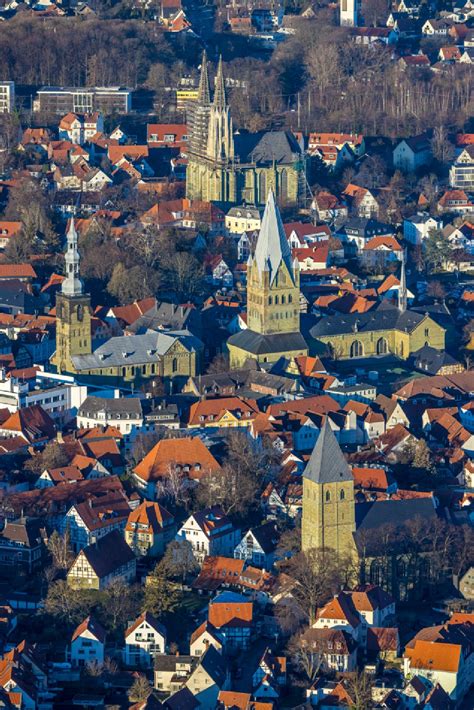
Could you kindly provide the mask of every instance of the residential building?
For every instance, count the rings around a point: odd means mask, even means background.
[[[220,555],[232,557],[234,549],[241,537],[241,532],[223,512],[219,506],[214,506],[192,514],[183,524],[176,536],[176,540],[185,540],[190,543],[195,558],[200,564],[206,556],[216,556]]]
[[[225,226],[228,233],[234,235],[241,235],[245,232],[249,232],[258,231],[261,226],[262,212],[259,208],[251,206],[243,205],[244,206],[233,207],[226,213],[225,220]]]
[[[275,524],[270,522],[251,529],[244,535],[234,551],[234,558],[245,560],[250,565],[267,570],[271,570],[275,561],[276,549],[279,537]]]
[[[161,504],[148,501],[143,501],[139,506],[130,512],[125,529],[125,540],[137,556],[143,556],[158,557],[164,554],[167,545],[174,537],[176,533],[176,527],[174,517]]]
[[[244,650],[249,648],[253,627],[253,602],[247,597],[233,592],[225,591],[217,595],[209,605],[208,614],[208,620],[217,631],[223,640],[224,647],[226,651]]]
[[[11,81],[0,81],[0,113],[12,113],[14,109],[15,103],[15,82]]]
[[[8,576],[9,572],[16,575],[19,569],[29,575],[40,569],[44,561],[46,553],[46,531],[37,519],[21,518],[12,521],[7,520],[0,535],[0,566]]]
[[[340,22],[341,26],[357,27],[359,19],[360,4],[358,0],[341,0],[340,7]]]
[[[119,580],[126,583],[134,580],[136,573],[136,559],[131,549],[124,539],[122,531],[114,530],[107,535],[80,551],[67,574],[67,584],[74,589],[95,589],[102,590],[114,581]]]
[[[431,144],[427,134],[420,135],[404,139],[400,141],[393,151],[393,162],[394,168],[400,170],[405,173],[413,173],[430,163],[432,158]]]
[[[77,426],[87,428],[93,428],[97,426],[111,426],[117,429],[121,432],[126,440],[130,440],[138,431],[142,429],[144,421],[141,400],[136,397],[119,397],[113,398],[92,396],[88,396],[82,403],[77,412]]]
[[[125,634],[124,659],[125,664],[130,667],[151,667],[155,657],[159,654],[164,654],[166,646],[166,628],[149,612],[145,611],[126,629]]]
[[[449,175],[449,182],[451,186],[468,192],[472,192],[474,188],[474,145],[468,145],[461,149],[459,153],[456,157],[450,168]]]
[[[420,245],[429,235],[431,231],[439,229],[442,227],[442,220],[423,212],[420,212],[403,220],[403,236],[406,241],[415,246]]]
[[[91,616],[89,616],[75,629],[71,641],[69,658],[72,666],[85,666],[90,663],[95,662],[101,665],[104,661],[104,656],[106,635],[105,631],[98,621]]]

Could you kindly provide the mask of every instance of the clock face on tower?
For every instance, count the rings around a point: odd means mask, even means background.
[[[84,314],[83,307],[80,303],[77,307],[77,318],[80,323],[83,319]]]

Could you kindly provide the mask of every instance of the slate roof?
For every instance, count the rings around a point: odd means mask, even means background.
[[[127,418],[141,418],[142,414],[142,410],[141,401],[137,398],[128,398],[124,397],[116,398],[111,398],[92,396],[88,396],[79,409],[78,416],[93,416],[103,411],[109,415],[120,415]]]
[[[74,356],[73,361],[76,370],[89,370],[106,367],[130,366],[157,362],[160,356],[164,356],[177,340],[190,352],[202,350],[202,342],[188,331],[181,331],[159,332],[151,331],[141,335],[121,336],[113,337],[95,349],[91,354]]]
[[[448,353],[444,351],[440,351],[430,346],[424,346],[413,354],[414,362],[415,367],[431,375],[436,375],[442,367],[457,365],[459,364],[457,360]]]
[[[301,153],[300,147],[296,139],[292,133],[288,131],[264,131],[266,132],[248,133],[243,132],[234,134],[234,147],[235,153],[240,159],[241,163],[249,163],[270,164],[274,162],[277,164],[288,164],[292,163],[300,157]]]
[[[343,334],[384,330],[398,330],[411,332],[425,319],[425,315],[410,310],[402,311],[391,305],[383,303],[375,310],[364,313],[337,314],[322,317],[310,330],[310,335],[316,339],[320,337]]]
[[[100,539],[95,543],[86,547],[81,551],[99,578],[103,578],[114,572],[118,568],[130,562],[135,559],[134,553],[124,539],[122,531],[118,530],[114,530]]]
[[[362,530],[371,530],[379,528],[385,525],[393,525],[399,527],[409,522],[418,517],[428,521],[430,520],[434,521],[437,515],[434,502],[432,497],[423,497],[419,498],[396,500],[386,500],[370,502],[357,503],[355,507],[356,525],[357,530],[355,534],[357,543],[357,533]]]
[[[345,459],[338,442],[326,418],[311,455],[303,474],[305,477],[316,483],[330,483],[348,481],[352,481],[353,478],[351,470]]]
[[[308,347],[302,335],[298,332],[267,335],[257,333],[249,329],[245,329],[235,334],[231,335],[227,342],[254,355],[302,350],[306,351]]]
[[[279,537],[275,524],[271,522],[252,528],[250,531],[254,536],[264,553],[268,554],[274,551],[277,545]]]

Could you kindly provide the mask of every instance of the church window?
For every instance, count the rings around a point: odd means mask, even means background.
[[[364,350],[363,345],[359,340],[355,340],[351,345],[350,352],[350,357],[362,357],[364,354]]]
[[[178,362],[177,358],[173,358],[172,363],[172,373],[177,372],[178,368]]]
[[[259,175],[259,194],[260,202],[264,203],[267,199],[266,175],[265,171],[261,171]]]
[[[279,301],[279,298],[277,294],[275,297],[275,305],[278,305]]]
[[[292,303],[292,296],[290,293],[288,296],[288,303]]]
[[[272,296],[269,296],[268,300],[268,304],[271,305],[272,305]]]
[[[280,183],[280,196],[282,200],[286,200],[286,199],[288,195],[288,174],[286,169],[281,170]]]
[[[330,497],[330,492],[328,491],[326,491],[325,498],[326,502],[330,502],[331,496]]]
[[[285,304],[286,300],[285,295],[282,295],[281,299],[281,303],[284,304]]]
[[[425,333],[425,337],[429,337],[429,328],[426,328],[424,332]]]
[[[379,561],[375,560],[370,565],[370,584],[381,585],[384,580],[384,572],[383,565]]]
[[[122,377],[125,377],[126,375],[126,367],[122,367]]]
[[[380,355],[387,354],[388,350],[388,346],[387,341],[384,337],[382,337],[377,341],[376,348],[377,355]]]
[[[344,489],[341,489],[340,494],[340,500],[344,500],[345,498],[345,493]]]

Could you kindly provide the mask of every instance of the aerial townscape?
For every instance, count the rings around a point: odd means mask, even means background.
[[[474,0],[207,0],[0,0],[0,710],[75,710],[474,710]]]

